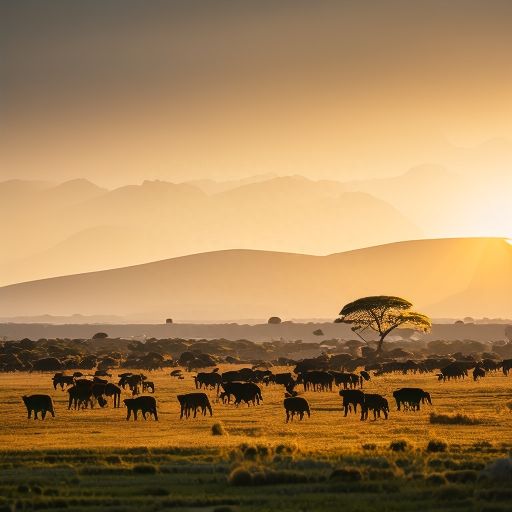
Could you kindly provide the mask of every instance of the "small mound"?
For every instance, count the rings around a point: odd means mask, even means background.
[[[442,414],[430,413],[430,423],[434,424],[457,425],[475,425],[482,424],[483,421],[460,413],[455,415]]]

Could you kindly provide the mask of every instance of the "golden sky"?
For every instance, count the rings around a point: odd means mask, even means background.
[[[86,2],[17,0],[0,4],[0,178],[63,180],[82,176],[109,187],[149,179],[234,178],[260,173],[301,174],[309,177],[349,180],[401,174],[412,166],[425,163],[440,163],[458,172],[486,174],[490,160],[498,176],[507,176],[512,154],[512,86],[512,2],[496,0],[406,1],[273,1],[234,2],[220,1],[149,2],[90,0]],[[500,148],[485,146],[476,160],[471,148],[498,137]]]

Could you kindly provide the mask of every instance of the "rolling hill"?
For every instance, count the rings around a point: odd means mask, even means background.
[[[49,314],[119,315],[132,319],[161,322],[167,317],[185,321],[221,321],[245,318],[266,318],[274,314],[286,318],[334,318],[343,304],[360,296],[376,294],[394,294],[409,298],[417,308],[435,317],[477,316],[512,317],[512,306],[508,295],[512,287],[512,246],[502,239],[479,238],[475,239],[448,239],[402,242],[324,256],[249,250],[227,250],[190,255],[136,266],[29,282],[0,288],[0,309],[3,317]]]

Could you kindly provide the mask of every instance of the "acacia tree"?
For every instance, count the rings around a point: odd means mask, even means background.
[[[430,318],[423,314],[411,310],[413,304],[403,298],[392,296],[372,296],[359,299],[344,306],[340,313],[340,317],[334,321],[338,323],[352,324],[352,330],[359,335],[368,328],[377,333],[379,337],[377,348],[377,354],[381,353],[385,338],[395,329],[399,327],[408,328],[423,332],[429,332],[432,324]]]

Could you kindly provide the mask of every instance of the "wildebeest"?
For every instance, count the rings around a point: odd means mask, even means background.
[[[222,376],[217,372],[199,372],[195,378],[194,377],[196,389],[200,389],[204,386],[207,390],[208,387],[214,389],[216,388],[218,394],[220,386],[222,382]]]
[[[375,421],[379,416],[380,418],[381,411],[384,415],[385,419],[388,419],[389,407],[388,402],[386,398],[379,394],[364,394],[364,402],[362,407],[362,411],[361,420],[366,420],[368,417],[368,412],[372,410]]]
[[[156,402],[155,398],[151,396],[138,396],[140,397],[125,399],[124,402],[127,408],[127,420],[129,420],[133,411],[134,420],[136,421],[137,417],[138,411],[141,411],[143,416],[144,420],[146,420],[146,414],[153,415],[155,420],[158,421]]]
[[[283,403],[286,413],[286,423],[291,419],[293,422],[293,417],[297,414],[299,415],[299,419],[302,420],[304,416],[304,413],[307,413],[308,417],[310,417],[310,408],[308,403],[306,399],[302,397],[286,397]]]
[[[60,384],[61,390],[65,389],[64,388],[64,386],[70,386],[74,384],[74,377],[70,375],[65,375],[61,372],[57,372],[53,377],[52,380],[55,391]]]
[[[348,389],[344,389],[339,391],[339,395],[343,398],[342,406],[344,411],[345,418],[353,405],[355,414],[357,412],[357,406],[360,405],[362,409],[364,405],[364,398],[365,396],[363,392],[359,390]]]
[[[197,415],[197,411],[199,408],[205,417],[207,409],[212,417],[213,413],[212,408],[206,393],[190,393],[182,395],[178,395],[177,398],[180,404],[181,409],[180,414],[180,419],[189,417],[192,410],[194,414],[194,419]]]
[[[34,420],[38,419],[37,415],[40,411],[43,421],[44,420],[47,412],[51,413],[52,417],[55,417],[55,414],[52,399],[49,395],[37,394],[33,394],[35,395],[23,396],[22,398],[27,410],[29,420],[33,411],[34,413]]]
[[[393,392],[393,396],[395,399],[397,406],[397,410],[400,410],[401,405],[403,405],[404,409],[409,407],[413,410],[420,410],[420,403],[425,403],[425,401],[432,405],[431,397],[429,393],[420,388],[402,388]]]

